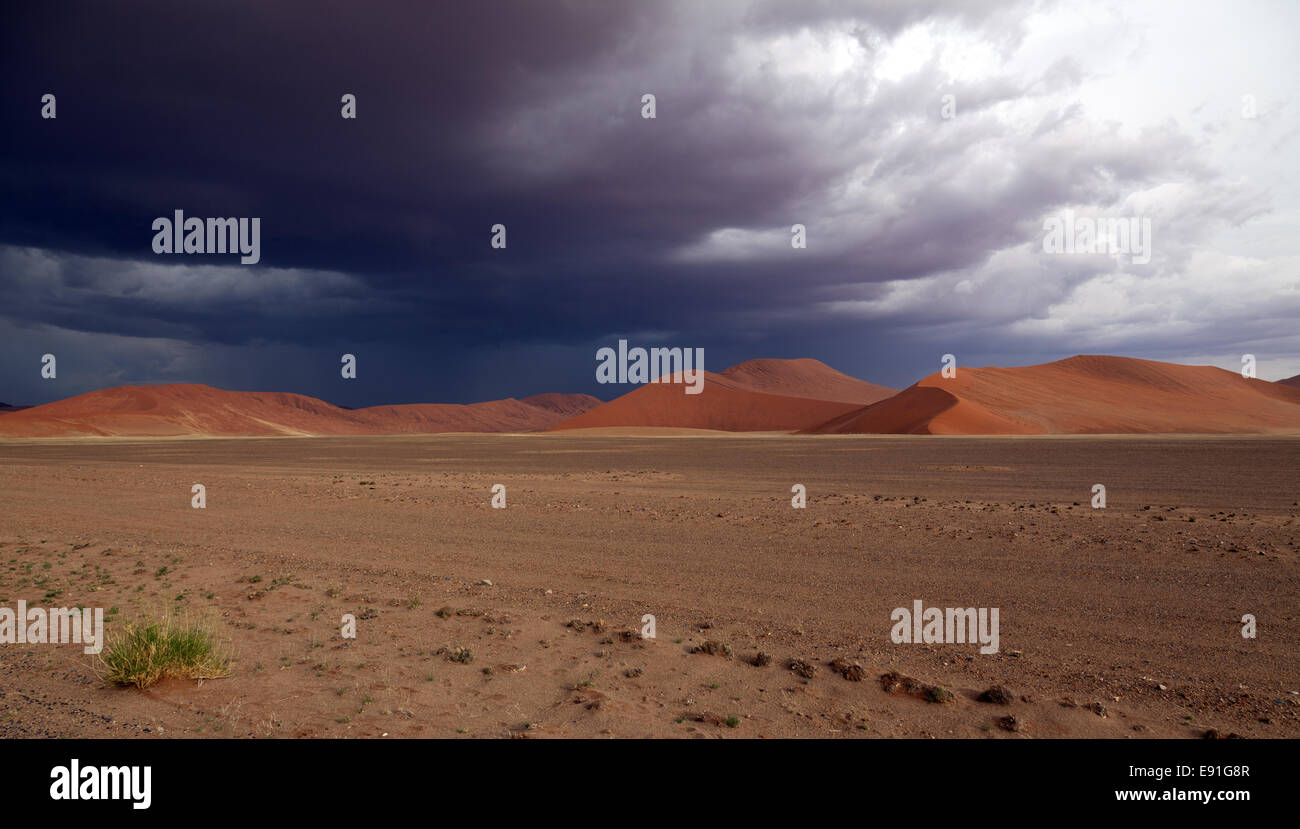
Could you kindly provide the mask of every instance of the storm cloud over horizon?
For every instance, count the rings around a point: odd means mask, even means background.
[[[0,401],[35,404],[115,384],[179,382],[306,393],[349,406],[407,402],[466,402],[549,391],[623,393],[594,383],[595,351],[624,337],[639,344],[704,347],[709,371],[756,357],[814,357],[862,379],[900,388],[937,369],[945,352],[964,365],[1039,363],[1083,352],[1240,367],[1241,354],[1255,353],[1265,380],[1300,374],[1300,115],[1295,92],[1300,7],[1290,3],[853,2],[508,2],[476,3],[202,2],[35,5],[11,10],[0,56],[0,97],[6,124],[0,178]],[[155,254],[151,222],[176,210],[195,217],[261,217],[261,261],[241,266],[237,256]],[[1148,218],[1152,228],[1151,259],[1044,252],[1044,220],[1063,214]],[[40,356],[58,355],[58,381],[41,381]],[[358,379],[339,378],[341,354],[358,355]],[[343,94],[356,95],[356,119],[339,117]],[[40,117],[44,94],[57,96],[57,118]],[[491,247],[492,225],[507,226],[507,247]],[[791,247],[793,224],[807,227],[807,248]],[[642,118],[644,94],[655,95],[656,118]]]

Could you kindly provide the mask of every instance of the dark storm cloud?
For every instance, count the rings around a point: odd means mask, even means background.
[[[610,329],[610,314],[624,317],[619,327],[704,322],[682,318],[681,308],[746,306],[747,299],[692,287],[699,274],[663,264],[669,252],[720,226],[788,225],[793,202],[819,198],[843,172],[845,159],[807,152],[823,150],[802,133],[830,115],[833,101],[788,104],[780,78],[761,79],[737,90],[722,65],[726,49],[745,29],[794,31],[827,20],[852,18],[855,4],[820,4],[801,17],[784,4],[709,9],[697,26],[666,3],[487,3],[475,4],[210,4],[82,5],[69,12],[27,9],[12,28],[23,35],[5,59],[5,99],[9,111],[23,111],[45,90],[58,94],[59,120],[16,119],[1,176],[8,192],[27,194],[0,207],[5,243],[76,254],[176,264],[149,251],[151,219],[180,207],[192,216],[262,216],[264,266],[345,272],[362,281],[351,302],[333,307],[362,337],[394,333],[385,295],[461,334],[465,328],[485,336],[587,336]],[[100,307],[72,306],[12,281],[10,308],[54,324],[144,336],[178,325],[198,328],[197,336],[227,343],[253,334],[262,318],[266,337],[311,338],[311,325],[296,325],[301,306],[282,307],[271,289],[261,309],[206,291],[187,306],[105,291]],[[929,9],[899,3],[864,16],[888,33]],[[638,116],[643,91],[659,94],[663,115],[650,123]],[[509,250],[489,251],[488,228],[498,221],[509,227]],[[337,114],[342,91],[358,95],[360,118],[350,123]],[[889,114],[878,107],[843,126],[884,125]],[[82,287],[94,291],[94,275],[81,274]]]
[[[887,298],[886,283],[961,274],[984,266],[996,252],[1034,239],[1043,211],[1074,203],[1119,204],[1135,186],[1214,173],[1195,165],[1196,147],[1174,128],[1134,139],[1083,126],[1068,108],[1011,129],[998,110],[1077,84],[1083,70],[1066,59],[1031,77],[1000,73],[956,80],[934,58],[895,78],[876,72],[896,35],[921,20],[969,33],[1007,55],[1020,38],[1024,4],[983,2],[488,2],[473,3],[93,3],[29,6],[11,14],[0,69],[7,145],[0,163],[0,313],[19,326],[235,348],[274,342],[289,350],[368,341],[391,355],[439,350],[495,365],[499,347],[572,349],[601,337],[634,331],[712,345],[741,360],[755,343],[800,352],[838,333],[857,337],[863,324],[844,308]],[[262,262],[247,268],[217,257],[156,256],[150,223],[175,208],[191,216],[261,216]],[[867,311],[877,349],[932,314],[903,304],[892,315]],[[1066,268],[1025,310],[1039,314],[1078,280]],[[817,62],[849,44],[856,65],[837,76]],[[58,94],[58,120],[35,118],[44,92]],[[944,122],[938,108],[944,93],[956,95],[963,117]],[[790,225],[808,226],[809,249],[791,250]],[[341,94],[357,95],[358,120],[339,118]],[[507,224],[509,247],[490,250],[490,227]],[[640,118],[641,94],[657,95],[658,118]],[[521,379],[502,369],[499,395]],[[585,364],[556,376],[587,376]]]

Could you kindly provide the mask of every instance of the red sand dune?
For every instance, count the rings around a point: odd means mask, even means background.
[[[647,384],[604,404],[589,395],[547,394],[470,404],[408,404],[348,410],[311,397],[289,393],[225,391],[202,385],[125,386],[94,392],[41,406],[5,411],[0,419],[0,437],[131,436],[347,435],[540,431],[550,429],[637,429],[806,432],[824,434],[881,433],[934,434],[1271,433],[1300,433],[1300,389],[1297,378],[1270,383],[1209,366],[1187,366],[1121,357],[1079,356],[1053,363],[1017,368],[960,368],[953,380],[931,375],[892,397],[892,390],[849,377],[815,360],[753,360],[705,377],[704,393],[689,396],[681,383]]]
[[[625,427],[649,427],[703,429],[730,431],[797,431],[859,409],[862,405],[882,400],[896,391],[853,378],[812,359],[760,359],[739,364],[719,373],[705,373],[704,390],[698,394],[686,394],[682,383],[648,384],[553,427],[557,429]]]
[[[1290,377],[1275,382],[1294,387],[1300,388],[1300,375]]]
[[[840,372],[815,359],[754,359],[732,367],[709,377],[718,386],[740,390],[829,401],[868,405],[888,398],[896,394],[897,390],[863,381]]]
[[[541,431],[562,421],[573,411],[582,411],[601,403],[590,395],[539,395],[537,403],[508,399],[472,404],[412,404],[347,410],[312,397],[289,393],[228,391],[197,384],[171,384],[154,386],[123,386],[90,393],[6,414],[0,420],[0,436],[19,437],[103,436],[272,435],[352,435],[456,432]]]
[[[813,433],[1026,434],[1195,433],[1300,433],[1300,389],[1241,377],[1238,373],[1207,366],[1188,366],[1130,358],[1087,355],[1041,365],[1012,368],[958,368],[956,378],[948,379],[932,374],[892,398],[806,430]]]

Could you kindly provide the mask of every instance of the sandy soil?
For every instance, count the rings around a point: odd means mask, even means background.
[[[1300,523],[1300,438],[607,437],[552,435],[0,442],[0,602],[117,607],[109,634],[131,616],[173,607],[212,614],[236,656],[231,677],[202,683],[169,681],[146,691],[105,687],[79,646],[0,645],[0,736],[674,736],[1199,737],[1209,729],[1254,737],[1300,737]],[[929,605],[1000,608],[1000,653],[982,656],[974,645],[893,644],[889,611],[916,599]],[[954,694],[940,703],[885,688],[879,677],[896,671]],[[360,616],[358,639],[343,640],[337,628],[344,612]],[[1011,691],[1006,706],[976,699],[992,685]],[[190,486],[207,486],[207,509],[190,508]],[[1240,618],[1257,615],[1259,638],[1242,639]],[[507,485],[507,509],[489,507],[494,483]],[[1107,486],[1107,509],[1088,506],[1094,483]],[[657,639],[638,636],[645,613],[657,616]],[[794,483],[807,486],[807,509],[790,507]],[[458,646],[474,651],[468,664],[447,659]],[[809,678],[790,670],[791,658],[813,667]],[[765,668],[748,661],[760,650],[773,658]]]

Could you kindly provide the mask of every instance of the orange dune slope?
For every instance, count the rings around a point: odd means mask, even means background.
[[[647,427],[733,431],[799,431],[859,409],[864,405],[895,395],[895,390],[852,378],[813,359],[764,359],[745,362],[719,373],[706,373],[702,393],[686,394],[682,383],[647,384],[553,427],[559,430],[618,427]]]
[[[178,436],[353,435],[458,432],[542,431],[601,402],[590,395],[540,395],[538,403],[509,399],[472,404],[409,404],[348,410],[311,397],[291,393],[227,391],[199,384],[173,384],[153,386],[124,386],[102,390],[6,414],[0,421],[0,437],[126,436],[155,437]]]
[[[868,405],[895,395],[897,390],[863,381],[840,372],[815,359],[757,359],[744,362],[709,377],[717,386],[738,390],[812,399]]]
[[[1300,433],[1300,389],[1242,377],[1237,373],[1209,366],[1189,366],[1123,357],[1084,355],[1042,365],[1013,368],[958,368],[955,379],[932,374],[892,398],[805,430],[812,433],[1000,434],[1243,433]]]

